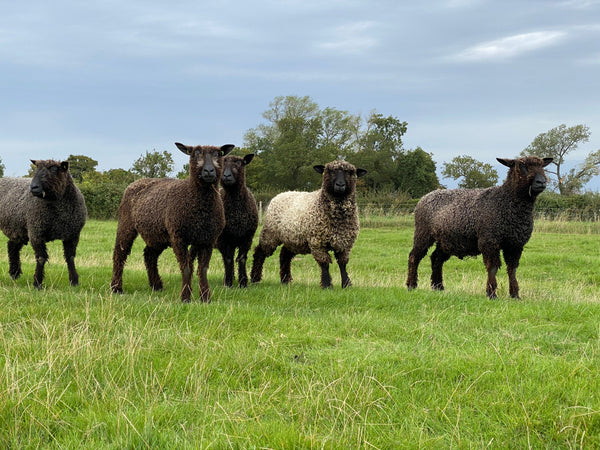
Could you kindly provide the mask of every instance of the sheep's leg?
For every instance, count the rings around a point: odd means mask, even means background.
[[[182,277],[181,301],[188,303],[191,299],[191,281],[193,270],[193,261],[195,252],[190,253],[187,246],[182,242],[178,242],[171,245],[179,264]]]
[[[64,258],[66,262],[68,270],[70,285],[73,286],[77,286],[79,283],[79,277],[75,266],[75,262],[76,250],[78,243],[78,238],[68,240],[63,240],[63,248]]]
[[[263,267],[265,259],[273,254],[276,248],[277,247],[267,247],[263,245],[259,242],[253,253],[253,263],[251,271],[251,282],[256,283],[260,282],[262,278]]]
[[[343,252],[334,252],[340,271],[341,275],[341,279],[342,289],[351,286],[352,284],[347,272],[346,267],[349,260],[349,252],[341,251]]]
[[[219,246],[219,250],[222,256],[223,261],[224,265],[224,286],[229,287],[233,287],[234,275],[234,261],[235,247],[231,245],[223,244]]]
[[[133,243],[136,238],[138,233],[135,229],[127,230],[118,227],[113,256],[113,273],[111,283],[111,290],[115,293],[123,293],[122,282],[123,270],[127,259],[132,250]]]
[[[44,277],[44,268],[49,256],[48,255],[46,244],[45,242],[36,242],[32,241],[31,244],[34,251],[35,256],[36,260],[36,267],[34,275],[33,283],[35,288],[41,289]]]
[[[246,267],[247,263],[247,255],[250,249],[252,241],[249,238],[248,241],[241,244],[238,249],[238,255],[236,260],[238,265],[238,274],[239,286],[243,288],[247,287],[248,279]]]
[[[490,252],[482,253],[485,266],[486,267],[488,276],[486,286],[486,292],[487,296],[491,299],[497,298],[497,285],[496,274],[501,265],[499,251],[495,250]]]
[[[295,256],[295,253],[291,252],[287,247],[283,246],[280,252],[280,279],[282,284],[287,284],[292,281],[291,268],[291,264],[292,260]]]
[[[26,242],[19,241],[9,240],[7,244],[8,251],[9,265],[9,273],[10,277],[14,280],[18,279],[22,273],[20,256],[20,252],[22,248]]]
[[[195,252],[198,256],[198,272],[199,284],[201,300],[206,303],[210,302],[210,290],[208,282],[207,274],[212,253],[213,249],[212,246],[198,247]]]
[[[509,290],[511,298],[520,298],[519,293],[519,287],[518,282],[516,278],[516,271],[519,265],[519,261],[522,253],[522,248],[511,251],[503,250],[504,258],[507,266],[507,270],[509,281]]]
[[[443,264],[449,259],[451,255],[445,252],[437,245],[431,256],[431,264],[432,268],[431,281],[431,285],[432,289],[437,290],[444,290],[443,279]]]
[[[156,247],[146,246],[143,252],[144,256],[144,260],[147,272],[148,279],[150,287],[155,291],[161,291],[163,288],[163,283],[158,271],[158,259],[166,247],[167,246],[158,246]]]
[[[430,246],[433,244],[433,241],[429,241],[424,245],[419,245],[416,241],[409,255],[408,264],[408,274],[406,284],[407,288],[410,290],[417,288],[418,282],[418,267],[421,261],[426,255]]]
[[[322,288],[331,288],[331,277],[329,269],[329,265],[332,263],[331,258],[328,252],[326,251],[315,249],[311,249],[311,254],[312,252],[314,258],[319,265],[321,270],[321,280],[320,284]]]

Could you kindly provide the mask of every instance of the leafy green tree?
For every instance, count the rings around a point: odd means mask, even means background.
[[[373,111],[366,121],[366,127],[365,131],[357,130],[357,137],[359,150],[352,156],[355,165],[368,170],[368,172],[362,179],[366,186],[373,189],[390,189],[397,188],[394,183],[394,174],[396,170],[396,161],[403,151],[402,144],[402,136],[407,132],[407,123],[403,122],[392,116],[385,117]]]
[[[600,150],[588,154],[584,162],[566,173],[564,171],[565,157],[577,148],[580,144],[588,142],[591,134],[589,127],[582,124],[570,127],[562,124],[544,133],[539,134],[528,147],[522,151],[520,155],[533,155],[541,157],[553,157],[553,162],[545,169],[547,174],[551,175],[551,185],[558,190],[560,194],[571,194],[580,193],[585,184],[589,182],[591,178],[600,174]]]
[[[262,114],[269,122],[247,132],[245,136],[245,147],[251,152],[261,157],[263,168],[262,177],[258,180],[262,186],[280,189],[310,189],[318,178],[312,169],[313,164],[322,163],[319,153],[319,138],[321,131],[320,115],[318,105],[308,97],[287,96],[289,97],[277,97],[270,104],[270,108]]]
[[[81,155],[70,155],[67,159],[69,163],[69,170],[74,180],[79,183],[83,181],[84,175],[96,172],[96,168],[99,162],[87,156]]]
[[[168,176],[173,171],[174,165],[171,153],[166,151],[160,152],[155,150],[151,152],[146,151],[139,159],[135,161],[130,171],[142,178],[163,178]]]
[[[451,162],[443,164],[442,174],[445,178],[462,179],[457,185],[461,188],[485,188],[493,186],[498,182],[498,175],[492,165],[481,162],[469,156],[463,155],[453,158]]]
[[[436,163],[432,160],[432,155],[417,147],[416,149],[407,151],[399,155],[396,162],[396,171],[394,177],[394,183],[397,189],[410,194],[412,198],[418,198],[440,187],[439,181],[436,172]]]

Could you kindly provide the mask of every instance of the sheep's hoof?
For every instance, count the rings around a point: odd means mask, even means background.
[[[416,289],[418,287],[415,285],[407,285],[407,287],[408,291],[412,291]]]
[[[432,289],[438,291],[443,291],[444,289],[444,287],[442,283],[435,283],[431,285]]]
[[[111,289],[112,293],[119,294],[123,294],[123,290],[122,287],[115,286],[111,286]]]
[[[12,280],[17,280],[20,276],[22,273],[22,271],[21,270],[14,272],[10,272],[9,274]]]

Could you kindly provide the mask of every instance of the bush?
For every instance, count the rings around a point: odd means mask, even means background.
[[[586,193],[582,195],[561,195],[557,193],[545,192],[539,196],[535,206],[534,213],[536,218],[573,220],[588,221],[596,221],[600,220],[600,193]]]
[[[89,217],[93,219],[106,220],[118,218],[118,209],[123,194],[128,184],[101,183],[97,184],[84,183],[79,187],[85,199]]]

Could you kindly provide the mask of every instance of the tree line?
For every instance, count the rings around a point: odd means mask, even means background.
[[[237,154],[255,153],[252,168],[247,173],[247,184],[256,192],[276,193],[287,190],[313,190],[318,188],[320,179],[311,166],[342,158],[369,171],[361,180],[357,188],[360,193],[380,193],[401,192],[411,198],[416,199],[433,190],[443,188],[436,173],[436,165],[432,154],[419,147],[412,149],[405,148],[402,140],[408,128],[407,122],[373,111],[364,117],[331,107],[322,108],[308,96],[279,96],[274,99],[262,115],[264,122],[246,132],[242,146],[236,149]],[[72,176],[84,193],[91,217],[108,218],[115,217],[119,201],[126,186],[137,178],[175,176],[183,179],[188,173],[187,164],[175,174],[172,154],[167,151],[145,151],[128,169],[113,169],[103,172],[96,171],[97,161],[85,155],[70,155],[68,159]],[[520,154],[554,157],[553,165],[546,167],[551,189],[565,195],[581,193],[591,178],[600,174],[600,150],[590,153],[582,164],[568,171],[564,169],[568,154],[589,140],[591,132],[586,125],[567,126],[563,124],[537,136]],[[481,162],[468,155],[459,155],[442,165],[442,177],[457,180],[460,188],[484,188],[498,184],[498,174],[491,164]],[[0,177],[5,168],[0,158]]]

